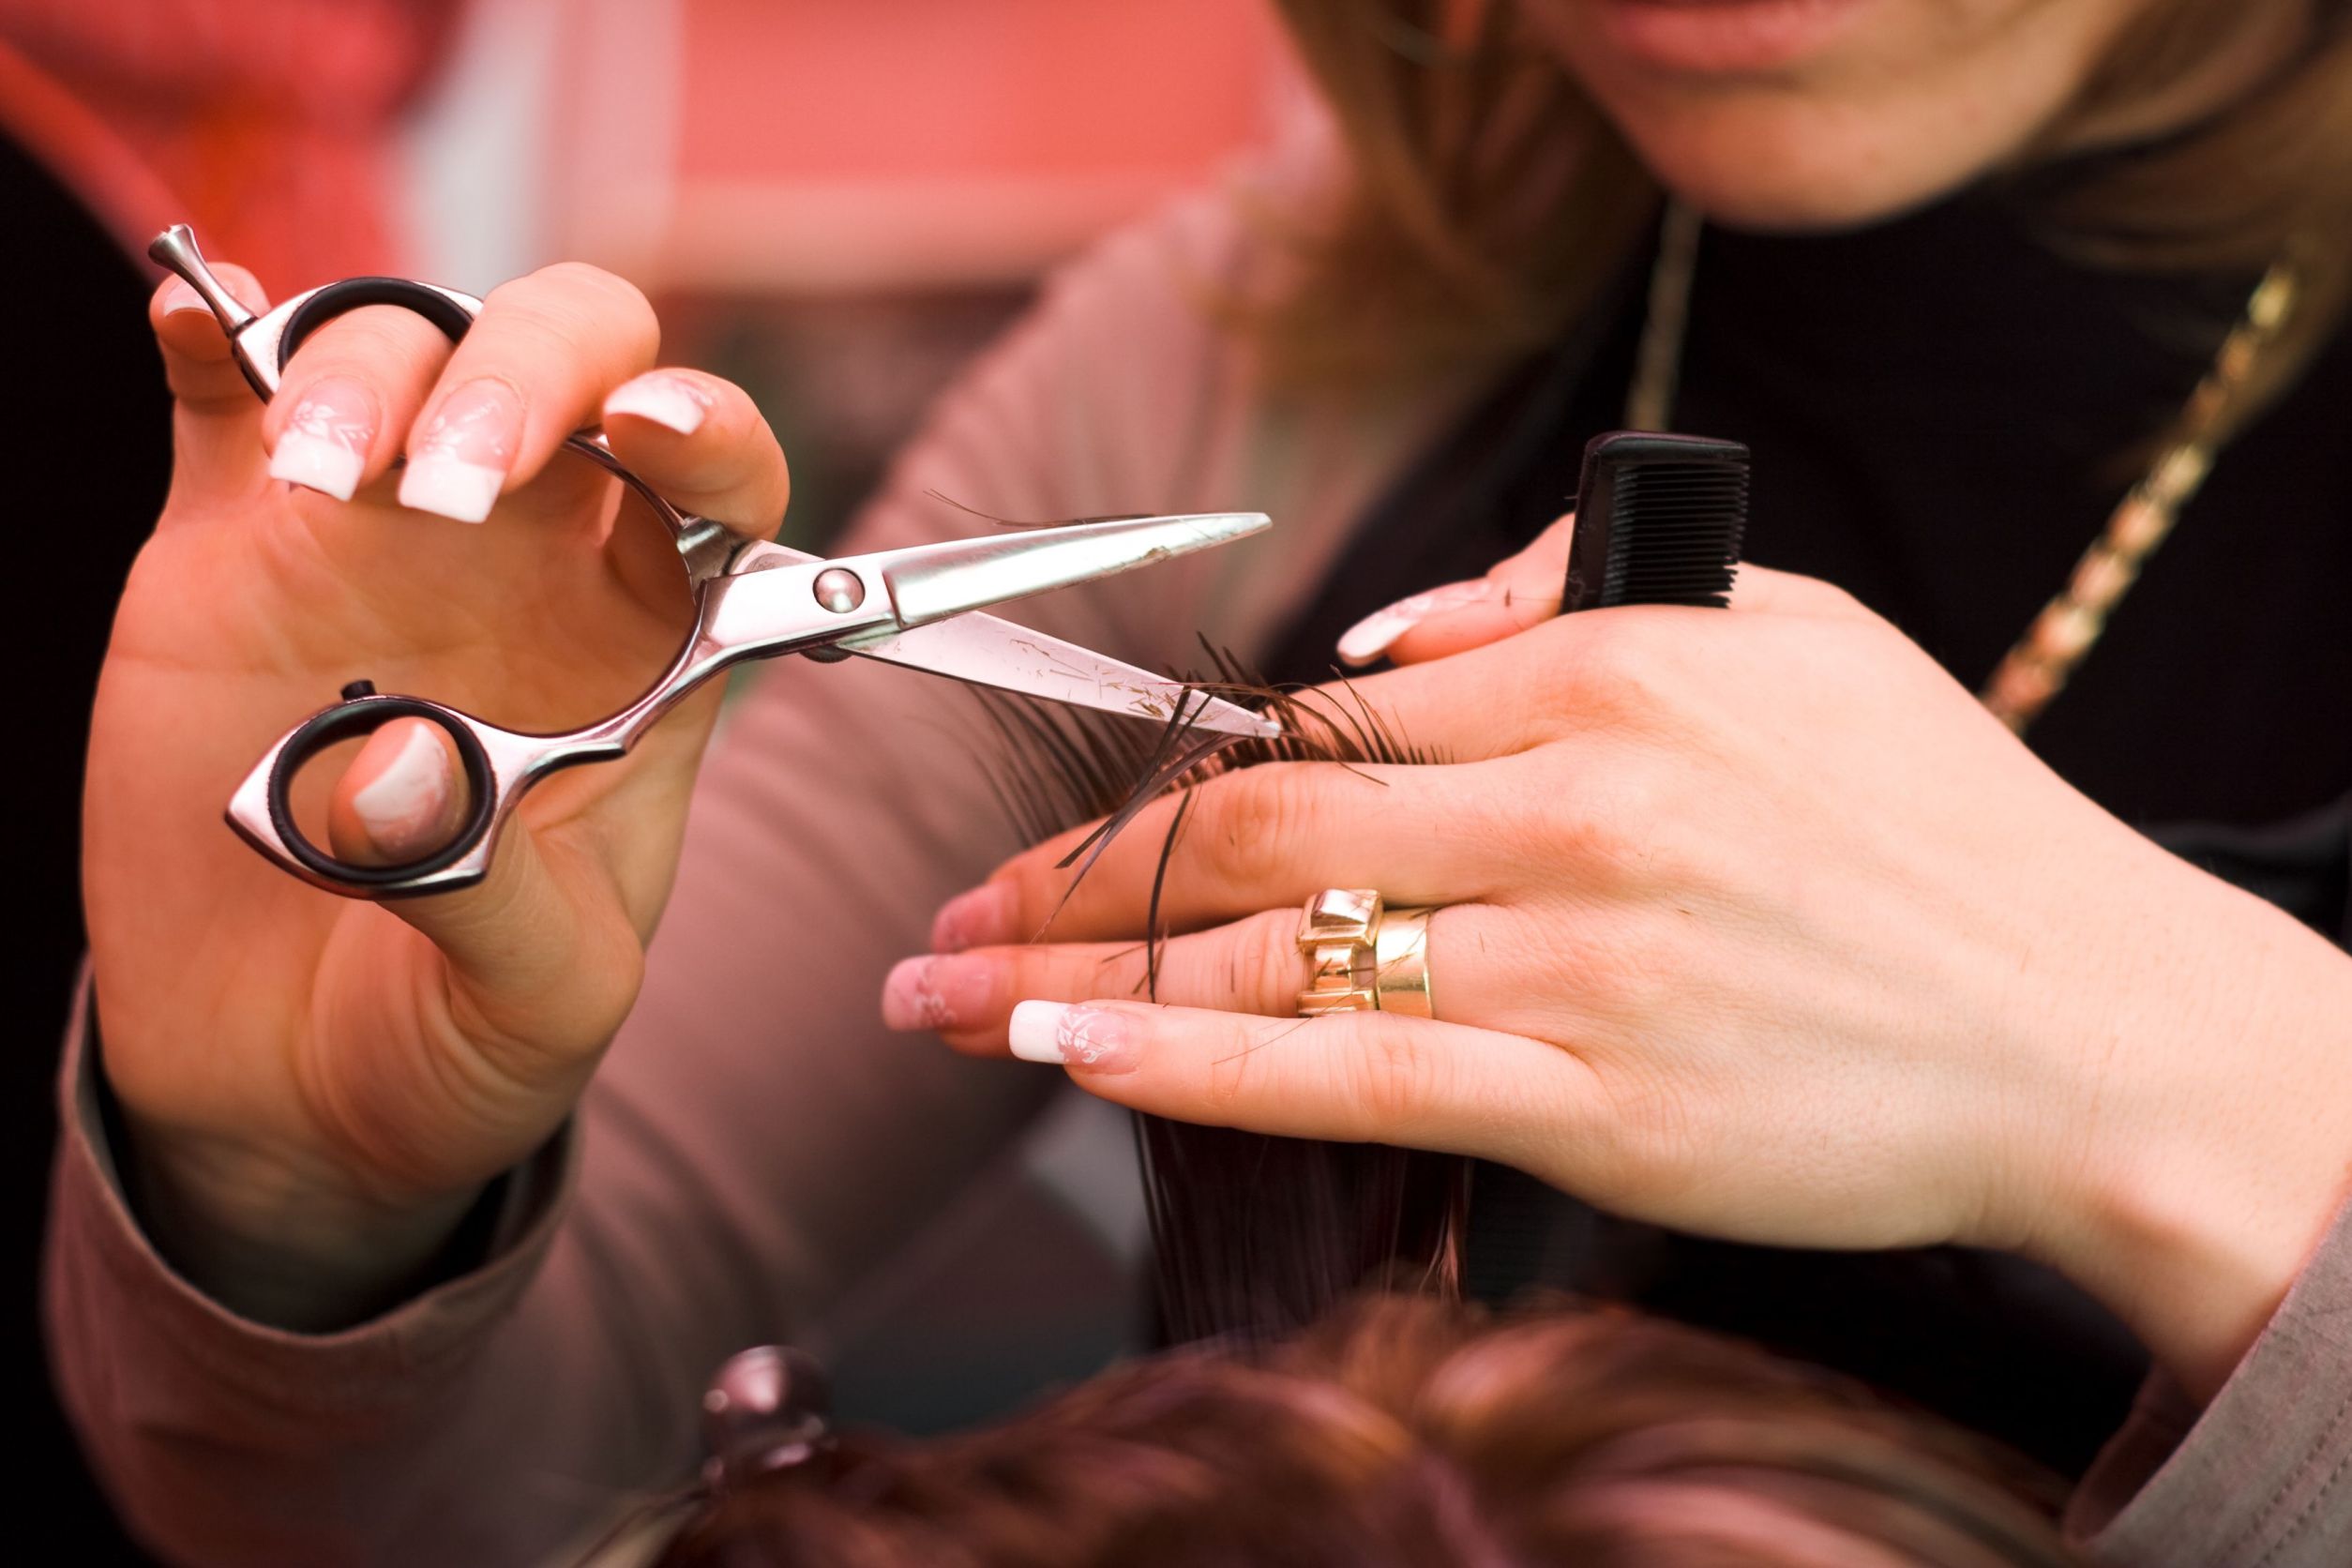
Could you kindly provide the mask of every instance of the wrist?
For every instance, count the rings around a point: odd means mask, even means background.
[[[2073,1128],[2025,1249],[2054,1265],[2118,1314],[2194,1401],[2209,1401],[2251,1347],[2328,1229],[2352,1184],[2352,1086],[2341,1069],[2352,1048],[2352,957],[2252,896],[2194,874],[2202,896],[2168,903],[2175,941],[2155,942],[2095,1017],[2084,1014],[2070,1048],[2087,1069],[2071,1098]]]
[[[330,1333],[365,1321],[434,1283],[445,1270],[452,1245],[481,1197],[481,1187],[396,1201],[378,1200],[345,1189],[326,1174],[303,1168],[301,1162],[228,1149],[137,1123],[126,1114],[115,1143],[126,1197],[158,1253],[189,1283],[227,1309],[262,1324],[300,1333]]]
[[[2195,1405],[2209,1403],[2258,1339],[2327,1231],[2344,1196],[2343,1181],[2322,1179],[2281,1195],[2280,1200],[2165,1187],[2159,1179],[2118,1186],[2064,1247],[2046,1259],[2119,1318]]]

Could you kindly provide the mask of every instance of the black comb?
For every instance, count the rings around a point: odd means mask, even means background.
[[[1746,520],[1750,453],[1743,444],[1703,437],[1620,430],[1592,438],[1584,454],[1562,612],[1633,604],[1726,607]]]

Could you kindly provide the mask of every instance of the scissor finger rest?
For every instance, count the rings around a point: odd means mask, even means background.
[[[402,695],[378,695],[366,681],[346,686],[341,700],[311,716],[265,752],[233,794],[226,815],[230,823],[251,846],[285,869],[327,891],[356,897],[384,898],[452,892],[476,883],[487,873],[501,828],[521,797],[545,776],[570,766],[618,759],[677,701],[731,659],[713,656],[708,640],[699,637],[661,680],[624,711],[583,730],[551,734],[509,731],[430,700]],[[467,795],[464,820],[452,837],[419,856],[399,864],[369,865],[340,858],[305,833],[292,807],[295,780],[327,748],[404,717],[431,722],[451,739],[460,759]]]
[[[412,697],[377,695],[364,682],[346,688],[344,701],[321,711],[284,738],[256,772],[265,793],[265,818],[276,837],[275,845],[256,840],[257,847],[285,859],[324,885],[351,885],[370,891],[415,882],[454,868],[487,839],[501,804],[494,765],[470,719],[438,704]],[[466,819],[451,840],[415,859],[395,865],[370,866],[341,859],[313,843],[299,826],[291,801],[294,780],[317,754],[342,741],[371,733],[385,724],[407,716],[436,725],[456,745],[467,793]],[[229,820],[254,839],[233,805]]]

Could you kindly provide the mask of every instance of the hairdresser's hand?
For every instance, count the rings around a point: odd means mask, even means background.
[[[1166,875],[1159,1008],[1142,1002],[1142,924],[1173,800],[1130,825],[1061,910],[1068,837],[1019,857],[941,914],[938,957],[901,966],[884,1007],[900,1022],[941,1026],[958,1047],[1061,1060],[1091,1093],[1163,1115],[1279,1133],[1427,1147],[1503,1160],[1620,1214],[1755,1243],[1873,1248],[1961,1241],[2050,1259],[2118,1308],[2194,1390],[2213,1388],[2267,1317],[2341,1198],[2352,1138],[2352,961],[2287,917],[2159,850],[2065,785],[1895,629],[1824,583],[1750,569],[1729,611],[1636,609],[1542,619],[1557,559],[1515,592],[1430,611],[1396,651],[1439,656],[1354,685],[1406,739],[1455,760],[1431,767],[1259,766],[1199,788]],[[1327,886],[1379,887],[1394,905],[1428,904],[1438,1022],[1371,1013],[1298,1021],[1297,909]]]
[[[526,729],[575,723],[617,709],[665,667],[687,621],[683,571],[664,532],[634,510],[611,527],[609,483],[580,459],[552,460],[565,432],[603,418],[621,457],[680,505],[761,531],[780,519],[788,488],[783,456],[743,392],[710,376],[653,367],[658,328],[642,296],[617,277],[566,264],[500,288],[457,352],[420,319],[390,309],[354,312],[304,344],[266,412],[232,367],[221,332],[179,284],[161,290],[150,309],[177,400],[174,486],[124,593],[96,706],[85,816],[85,881],[106,1069],[129,1119],[137,1200],[174,1262],[234,1306],[296,1327],[350,1321],[423,1274],[484,1182],[535,1150],[565,1119],[637,992],[643,950],[671,881],[690,784],[718,697],[714,689],[666,720],[626,761],[551,777],[524,802],[483,885],[459,894],[377,904],[309,889],[242,845],[220,819],[232,788],[277,736],[360,676]],[[354,757],[329,757],[306,799],[340,855],[390,864],[446,841],[464,804],[446,744],[433,728],[412,720],[381,729]],[[254,309],[264,303],[245,275],[227,268]]]

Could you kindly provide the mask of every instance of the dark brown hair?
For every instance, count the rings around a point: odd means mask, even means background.
[[[798,1465],[723,1487],[670,1544],[657,1568],[1000,1568],[1281,1564],[1288,1568],[1438,1564],[1789,1568],[1869,1562],[1938,1568],[2058,1568],[2074,1562],[2051,1522],[2051,1485],[1940,1423],[1882,1406],[1856,1385],[1690,1328],[1614,1312],[1544,1310],[1494,1321],[1473,1308],[1393,1296],[1362,1301],[1308,1334],[1255,1354],[1197,1349],[1123,1365],[996,1428],[922,1444],[848,1436]]]
[[[1450,1293],[1458,1289],[1468,1206],[1469,1163],[1459,1157],[1388,1147],[1285,1138],[1138,1114],[1135,1120],[1165,1330],[1175,1339],[1288,1334],[1319,1319],[1338,1301],[1372,1283]],[[1212,647],[1199,687],[1274,712],[1284,727],[1277,738],[1245,739],[1197,731],[1179,714],[1158,728],[1092,712],[978,694],[998,732],[990,776],[1018,831],[1033,844],[1093,817],[1104,822],[1072,856],[1073,883],[1143,807],[1173,791],[1183,793],[1224,772],[1267,762],[1424,763],[1440,760],[1409,744],[1349,688],[1274,687]],[[1161,926],[1156,887],[1150,909],[1136,911],[1153,951],[1144,988],[1154,992]],[[1186,821],[1184,796],[1160,844],[1163,870]]]

